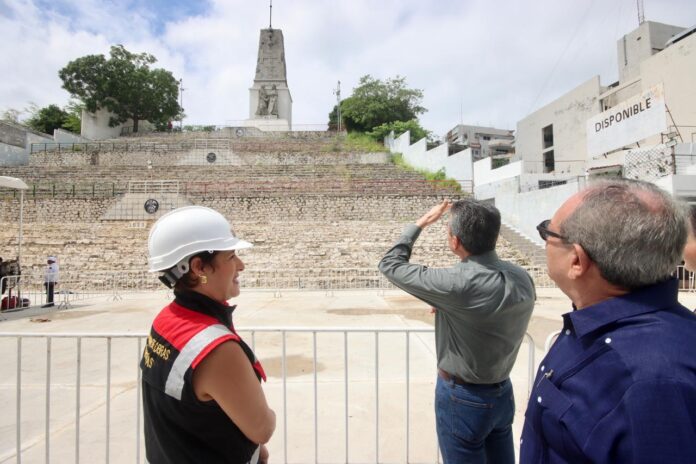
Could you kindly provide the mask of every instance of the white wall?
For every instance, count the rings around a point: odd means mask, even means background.
[[[577,175],[572,175],[552,173],[532,174],[525,173],[522,161],[515,162],[495,169],[491,169],[492,159],[488,158],[474,162],[474,190],[475,198],[482,200],[494,198],[499,189],[504,189],[508,191],[512,188],[516,188],[518,192],[525,192],[539,189],[539,181],[572,182],[577,182]]]
[[[133,127],[133,121],[129,119],[125,122],[114,127],[109,127],[109,121],[111,114],[106,108],[101,108],[95,113],[91,113],[85,110],[82,111],[81,130],[81,136],[91,140],[102,140],[120,137],[123,127]],[[139,120],[139,132],[150,132],[154,130],[154,126],[147,120]]]
[[[658,186],[671,194],[676,198],[692,201],[696,196],[696,173],[692,174],[674,175],[665,176],[653,182]]]
[[[36,133],[28,132],[26,134],[26,149],[27,153],[31,153],[31,144],[43,144],[47,143],[49,144],[54,143],[53,137],[48,136],[43,136]]]
[[[559,98],[531,114],[517,123],[516,139],[515,143],[517,155],[524,161],[524,168],[526,173],[543,173],[543,144],[542,129],[549,125],[553,125],[555,168],[556,173],[576,175],[584,174],[587,155],[586,144],[586,121],[590,117],[600,113],[599,96],[602,90],[598,76],[595,76]]]
[[[692,34],[642,62],[640,66],[641,84],[642,89],[646,90],[655,85],[663,83],[665,102],[669,110],[667,125],[685,126],[680,129],[685,142],[691,142],[693,134],[696,130],[696,108],[696,86],[694,80],[696,73],[696,34]]]
[[[448,156],[449,145],[445,143],[428,151],[425,137],[412,145],[410,145],[410,132],[407,131],[396,139],[390,136],[385,139],[385,143],[392,153],[397,152],[402,154],[405,162],[414,168],[426,170],[430,172],[436,172],[443,169],[447,177],[459,181],[465,189],[469,189],[473,180],[473,164],[471,150],[467,149]]]
[[[543,220],[550,219],[560,206],[570,197],[584,187],[584,182],[574,183],[576,182],[540,190],[518,193],[514,182],[502,187],[495,194],[495,205],[500,211],[504,221],[518,230],[536,243],[544,245],[535,227]]]
[[[89,142],[90,140],[77,134],[61,129],[54,129],[53,140],[57,143],[82,143]]]
[[[29,162],[29,154],[27,150],[23,148],[0,142],[0,166],[16,166],[27,165]]]
[[[662,50],[668,40],[684,30],[682,27],[664,24],[651,21],[645,21],[636,29],[630,32],[617,41],[617,52],[619,68],[619,77],[621,82],[625,82],[633,79],[640,74],[640,65],[642,61],[658,51]]]
[[[120,137],[121,129],[124,125],[122,124],[115,127],[109,127],[109,121],[111,113],[105,109],[100,109],[95,113],[91,113],[86,110],[82,110],[81,129],[81,134],[86,137],[92,140],[101,140]]]
[[[497,168],[492,167],[492,158],[485,158],[473,163],[474,182],[477,186],[515,177],[523,173],[523,166],[522,161],[513,162]]]

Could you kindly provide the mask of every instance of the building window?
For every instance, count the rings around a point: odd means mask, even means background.
[[[553,127],[553,125],[548,125],[542,129],[543,149],[546,149],[551,147],[554,146]]]
[[[473,155],[476,156],[479,154],[479,150],[475,150],[477,149],[473,150]]]
[[[555,163],[554,152],[555,151],[551,150],[544,153],[543,156],[544,169],[543,172],[546,173],[554,172],[555,170]]]
[[[483,138],[483,140],[488,141],[492,138],[489,136],[484,135]]]
[[[539,189],[544,189],[552,187],[559,185],[563,185],[567,184],[567,181],[553,180],[540,180],[538,181]]]

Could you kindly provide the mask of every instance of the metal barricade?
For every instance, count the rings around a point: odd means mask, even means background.
[[[265,364],[269,379],[264,388],[270,404],[279,413],[278,428],[271,445],[276,462],[303,462],[320,462],[343,454],[344,462],[439,462],[432,401],[435,376],[434,328],[312,328],[265,327],[239,330]],[[0,333],[0,346],[7,360],[17,359],[0,364],[0,401],[11,410],[14,402],[14,433],[0,437],[0,461],[79,462],[81,457],[102,462],[143,462],[140,359],[147,334],[71,333]],[[527,389],[531,392],[535,363],[535,346],[531,336],[526,333],[525,340],[528,346]],[[386,446],[385,439],[401,446]],[[422,434],[424,427],[433,433]],[[520,365],[518,374],[526,370]]]

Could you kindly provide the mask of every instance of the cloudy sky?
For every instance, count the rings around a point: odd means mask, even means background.
[[[408,86],[424,90],[424,105],[429,111],[420,117],[423,125],[440,136],[459,122],[513,129],[519,119],[598,73],[604,85],[617,81],[616,40],[637,26],[636,0],[348,0],[274,0],[273,5],[273,27],[284,31],[288,82],[293,99],[293,121],[295,125],[324,124],[335,101],[333,91],[339,79],[346,98],[364,74],[384,79],[398,75],[406,77]],[[256,0],[0,0],[0,47],[4,71],[0,77],[0,111],[25,108],[31,103],[64,105],[69,97],[56,73],[69,61],[86,54],[107,54],[111,44],[123,44],[129,51],[153,53],[161,66],[183,80],[183,102],[188,119],[183,123],[228,125],[248,117],[249,87],[253,84],[259,31],[269,26],[268,1]],[[645,19],[688,27],[696,25],[696,0],[645,0]]]

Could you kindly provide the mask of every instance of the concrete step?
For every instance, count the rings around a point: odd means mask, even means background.
[[[529,264],[533,266],[544,267],[546,266],[546,255],[544,247],[540,246],[518,230],[508,224],[503,222],[501,225],[500,235],[508,241],[511,247],[515,249],[528,258]]]

